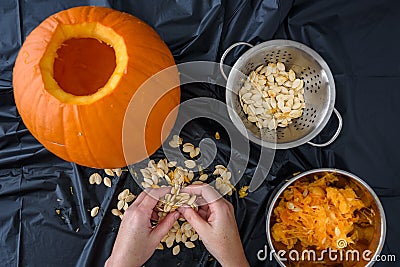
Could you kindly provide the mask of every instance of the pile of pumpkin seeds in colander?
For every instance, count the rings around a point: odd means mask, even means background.
[[[251,72],[245,81],[239,92],[239,98],[241,106],[249,121],[255,123],[257,127],[261,129],[266,128],[272,130],[278,127],[286,127],[293,122],[294,119],[301,117],[305,107],[304,96],[304,81],[296,77],[295,73],[291,68],[287,73],[285,65],[281,62],[269,63],[267,66],[261,65]]]

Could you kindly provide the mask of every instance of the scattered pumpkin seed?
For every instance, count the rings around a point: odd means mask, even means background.
[[[97,206],[93,208],[92,208],[90,213],[91,215],[91,217],[96,217],[99,211],[99,207]]]
[[[199,237],[198,234],[194,234],[190,237],[190,241],[196,241],[198,238]]]
[[[184,161],[185,166],[190,169],[193,169],[196,165],[195,161],[191,160],[188,160]]]
[[[118,201],[117,205],[117,209],[120,210],[122,210],[123,209],[125,205],[125,201],[123,200],[119,200],[121,201]]]
[[[194,248],[195,247],[194,243],[190,242],[192,241],[188,241],[184,243],[187,248]]]
[[[114,171],[113,173],[112,169],[104,169],[104,170],[106,174],[106,175],[110,176],[114,176]]]
[[[100,185],[102,181],[102,176],[101,178],[100,174],[96,173],[94,173],[89,177],[89,181],[91,184],[91,180],[95,182],[92,184],[97,183],[95,184]]]
[[[178,255],[180,252],[180,246],[178,245],[176,245],[173,249],[172,251],[173,255]]]
[[[108,177],[104,177],[104,181],[103,179],[104,184],[108,187],[112,187],[112,183],[110,178]]]
[[[133,201],[136,197],[136,196],[130,193],[124,200],[128,203]]]
[[[202,174],[201,176],[200,174],[199,180],[204,182],[205,181],[208,179],[208,174]]]
[[[113,215],[118,216],[122,215],[122,212],[120,210],[116,209],[112,209],[111,211]]]
[[[116,168],[118,169],[113,169],[113,170],[117,176],[118,177],[120,177],[122,175],[122,171],[124,171],[120,168]]]

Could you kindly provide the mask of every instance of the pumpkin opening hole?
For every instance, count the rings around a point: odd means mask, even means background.
[[[78,96],[84,96],[94,94],[107,83],[113,72],[116,66],[116,60],[114,48],[93,38],[71,38],[73,39],[66,40],[57,51],[57,55],[54,62],[54,78],[60,87],[66,92]]]

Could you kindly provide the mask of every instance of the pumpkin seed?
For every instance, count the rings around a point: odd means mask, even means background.
[[[120,177],[122,174],[122,169],[120,168],[115,169],[113,170],[117,176],[118,177]]]
[[[104,183],[107,187],[111,187],[112,185],[111,179],[107,177],[106,178],[105,176],[103,181]]]
[[[194,148],[194,145],[190,143],[185,143],[183,146],[183,152],[190,153],[190,150],[191,152]]]
[[[93,208],[92,208],[90,213],[91,215],[91,217],[96,217],[99,211],[99,207],[97,206]]]
[[[196,241],[198,238],[199,237],[198,234],[194,234],[190,237],[190,241]]]
[[[199,155],[200,151],[200,148],[196,147],[198,148],[195,148],[188,153],[190,153],[190,157],[193,158]]]
[[[292,82],[296,79],[296,77],[295,72],[291,69],[290,68],[288,75],[289,80]]]
[[[199,180],[202,181],[206,181],[208,178],[208,174],[202,174],[201,176],[200,174]]]
[[[169,235],[165,242],[167,247],[167,248],[171,248],[175,240],[175,235]]]
[[[181,236],[181,242],[185,243],[187,241],[187,237],[185,233],[184,232]]]
[[[145,182],[150,185],[154,184],[153,180],[150,178],[144,178],[144,182]]]
[[[182,242],[181,241],[181,234],[179,228],[176,232],[175,239],[176,243]]]
[[[190,179],[188,180],[192,180],[194,177],[194,173],[191,169],[187,174],[187,177]]]
[[[180,246],[178,245],[176,245],[173,249],[172,251],[173,255],[178,255],[180,252]]]
[[[130,190],[128,189],[124,189],[118,196],[118,200],[123,200],[130,194]]]
[[[170,147],[174,148],[178,148],[180,146],[179,143],[176,142],[172,140],[170,141],[168,142],[170,143],[168,143]]]
[[[144,178],[151,178],[151,172],[147,169],[141,169],[140,171],[142,174]]]
[[[285,71],[285,65],[283,63],[279,62],[277,62],[276,66],[277,64],[277,69],[280,71]]]
[[[110,169],[104,169],[104,170],[106,174],[106,175],[113,176],[114,176],[114,172]]]
[[[196,165],[195,161],[191,160],[188,160],[184,161],[185,166],[190,169],[193,169]]]
[[[100,174],[96,173],[93,173],[89,178],[89,182],[92,184],[97,183],[95,184],[100,185],[102,181],[102,176],[101,178]]]
[[[301,82],[300,79],[296,79],[293,81],[292,88],[296,88],[300,86]]]
[[[121,201],[118,201],[117,205],[117,209],[120,210],[122,210],[123,209],[125,205],[125,201],[123,200],[119,200]]]
[[[90,175],[89,179],[89,183],[92,184],[96,183],[95,182],[95,174],[91,174],[93,175]]]
[[[194,248],[195,247],[194,243],[190,242],[192,241],[188,241],[184,243],[187,248]]]
[[[166,165],[169,167],[175,167],[177,163],[177,161],[173,161],[171,162],[170,162]]]
[[[151,185],[145,182],[142,182],[141,184],[144,188],[148,188],[153,187]]]
[[[173,135],[173,136],[172,140],[169,141],[169,145],[173,148],[178,148],[182,143],[182,138],[181,138],[177,135]]]
[[[112,209],[111,211],[113,215],[118,216],[122,215],[122,212],[120,210],[116,209]]]
[[[188,205],[192,205],[196,200],[196,195],[192,195],[188,201],[187,202]]]

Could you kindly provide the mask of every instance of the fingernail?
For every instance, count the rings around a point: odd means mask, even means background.
[[[181,213],[177,212],[174,214],[174,219],[177,220],[179,218],[180,214]]]

